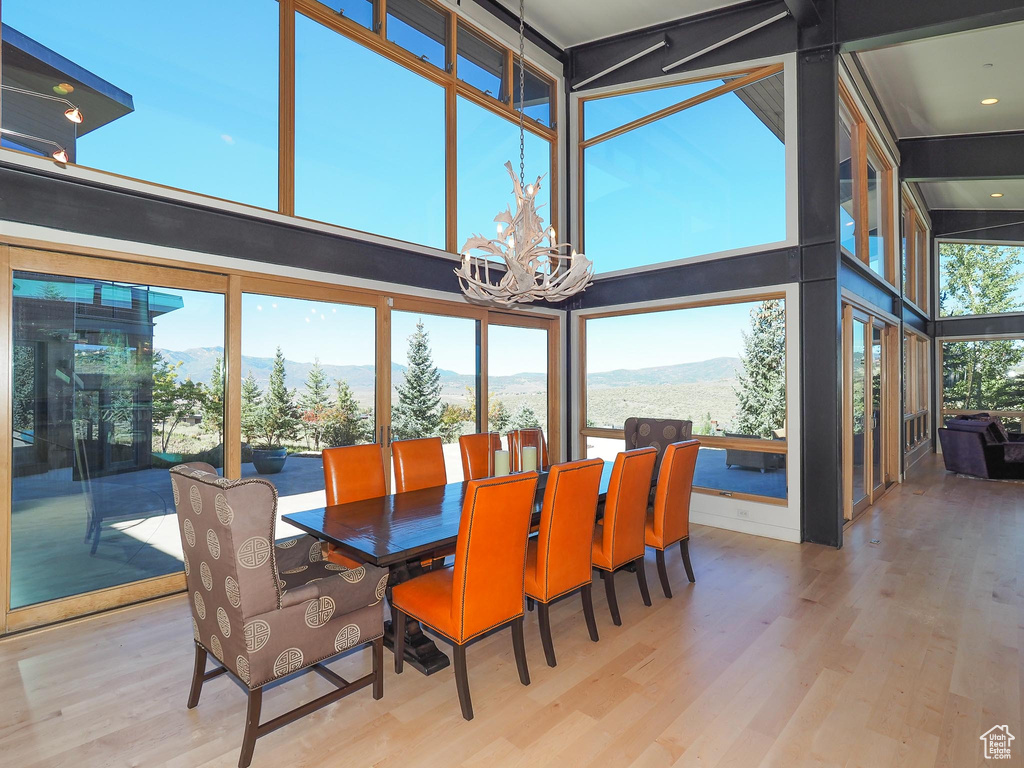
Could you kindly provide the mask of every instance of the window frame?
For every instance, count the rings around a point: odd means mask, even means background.
[[[964,318],[994,318],[1019,316],[1024,315],[1024,309],[1013,311],[997,313],[954,315],[941,315],[941,303],[942,273],[940,252],[942,244],[962,244],[1020,248],[1024,251],[1024,241],[979,240],[951,237],[935,237],[930,251],[934,254],[934,260],[936,279],[934,283],[934,318],[944,320],[949,319],[958,320]],[[973,338],[969,339],[955,339],[958,340],[980,340]],[[992,337],[997,339],[1002,337]]]
[[[1024,426],[1024,411],[1002,411],[985,408],[971,409],[951,409],[946,407],[945,400],[945,383],[944,352],[945,344],[965,342],[1014,341],[1024,342],[1024,334],[1017,333],[1005,334],[935,337],[934,342],[934,355],[935,363],[937,399],[935,409],[942,423],[948,417],[986,413],[999,418],[1020,419]]]
[[[683,76],[663,76],[625,86],[613,86],[591,89],[570,95],[569,108],[575,118],[571,127],[570,177],[575,179],[570,194],[570,210],[576,214],[572,219],[572,238],[580,252],[586,253],[584,216],[585,200],[584,168],[586,148],[675,113],[738,89],[755,81],[779,72],[783,75],[787,96],[785,110],[785,240],[735,248],[650,264],[639,265],[597,273],[597,279],[637,273],[679,265],[766,251],[796,245],[799,231],[798,200],[799,182],[797,166],[798,135],[796,105],[796,54],[785,54],[688,72]],[[628,94],[660,89],[729,77],[738,79],[647,115],[588,139],[584,139],[584,104],[589,101]],[[759,71],[763,73],[751,81],[746,78]]]
[[[277,154],[278,200],[276,208],[272,209],[74,163],[58,164],[52,159],[8,147],[0,148],[0,157],[30,168],[71,178],[114,185],[118,189],[151,194],[247,215],[285,216],[288,224],[307,224],[367,240],[405,245],[430,254],[445,253],[455,257],[458,251],[456,215],[458,194],[455,167],[456,124],[455,95],[462,95],[518,126],[519,114],[513,107],[509,84],[503,83],[505,99],[492,98],[457,78],[455,60],[457,56],[457,27],[461,23],[475,34],[503,50],[506,58],[506,81],[511,77],[512,62],[519,54],[482,28],[479,22],[435,0],[419,0],[446,16],[448,26],[446,66],[443,70],[422,60],[387,38],[386,0],[374,0],[374,29],[369,29],[316,0],[276,0],[279,6],[278,41],[278,138]],[[300,13],[339,34],[443,87],[446,100],[446,168],[444,180],[446,211],[446,232],[444,249],[407,241],[387,235],[297,216],[294,212],[295,164],[295,13]],[[527,115],[523,127],[551,144],[551,167],[549,182],[553,202],[558,200],[560,143],[558,125],[560,76],[527,57],[527,68],[550,84],[552,125],[547,127]],[[559,206],[552,204],[549,224],[559,229]]]
[[[932,340],[926,335],[904,324],[903,333],[904,357],[903,400],[903,430],[902,441],[905,460],[904,472],[924,454],[918,454],[922,446],[930,445],[931,435],[931,346]]]
[[[905,185],[902,191],[901,222],[901,244],[905,239],[907,252],[906,267],[901,285],[901,290],[904,299],[926,316],[930,316],[930,280],[932,272],[931,228],[930,219],[920,212],[926,209],[920,203],[917,196]],[[924,249],[920,248],[919,236],[924,234]]]

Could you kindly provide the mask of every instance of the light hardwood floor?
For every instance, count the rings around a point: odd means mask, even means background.
[[[577,598],[551,609],[558,668],[545,666],[534,613],[527,616],[527,644],[533,685],[519,685],[507,631],[471,646],[468,665],[477,719],[462,721],[451,669],[427,679],[407,666],[400,678],[388,669],[384,700],[375,703],[367,690],[257,741],[253,766],[646,766],[828,766],[961,768],[986,765],[979,735],[1004,722],[1018,738],[1015,759],[997,764],[1020,766],[1024,747],[1020,697],[1024,672],[1018,649],[1023,634],[1024,486],[951,477],[932,458],[847,530],[844,550],[789,544],[703,527],[693,531],[691,550],[698,584],[688,586],[677,551],[669,559],[675,598],[663,598],[651,559],[647,565],[654,606],[644,608],[630,573],[618,576],[623,627],[612,626],[600,587],[594,591],[601,643],[590,643]],[[175,597],[0,642],[0,766],[233,766],[238,759],[245,698],[237,686],[222,677],[207,684],[197,710],[184,709],[192,661],[191,627],[185,598]],[[266,718],[328,689],[323,679],[309,675],[268,692],[263,713]],[[343,676],[369,669],[368,650],[331,664]]]

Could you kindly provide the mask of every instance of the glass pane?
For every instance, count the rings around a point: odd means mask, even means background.
[[[392,315],[392,438],[397,440],[436,436],[442,437],[448,483],[459,482],[463,479],[458,437],[478,430],[479,322],[472,319],[393,310]]]
[[[375,442],[376,343],[376,319],[375,308],[256,294],[242,294],[242,388],[242,477],[266,475],[279,490],[278,515],[320,507],[325,504],[322,448]],[[298,532],[278,521],[278,537]]]
[[[553,125],[553,117],[551,112],[552,94],[552,83],[536,73],[527,64],[524,85],[524,98],[520,98],[520,68],[518,58],[513,63],[513,80],[511,86],[513,97],[513,105],[515,109],[522,109],[525,116],[547,126]]]
[[[872,470],[873,483],[876,488],[884,485],[884,479],[882,471],[883,446],[882,435],[883,414],[882,383],[882,333],[880,328],[872,327],[872,364],[871,377],[872,415],[871,419],[872,429]]]
[[[885,216],[884,211],[885,200],[887,196],[884,189],[885,179],[883,172],[884,167],[873,151],[869,147],[867,166],[868,224],[869,246],[869,265],[871,269],[880,275],[885,276],[885,267],[884,262],[886,233],[884,227]]]
[[[544,329],[494,325],[488,326],[488,429],[504,436],[511,430],[540,426],[547,438],[548,390],[548,332]]]
[[[460,24],[458,34],[457,74],[459,79],[473,86],[482,92],[499,100],[505,100],[503,85],[505,73],[505,52],[477,35],[465,26]]]
[[[181,571],[182,555],[167,469],[184,461],[203,461],[221,468],[223,452],[223,397],[224,297],[218,294],[15,271],[13,282],[13,410],[11,604],[14,608]]]
[[[787,484],[786,459],[785,454],[772,454],[743,450],[700,447],[694,474],[694,486],[735,493],[744,493],[781,499],[788,498]],[[587,458],[601,458],[607,461],[613,461],[618,453],[624,450],[624,442],[618,439],[584,437]]]
[[[904,207],[902,213],[901,231],[902,235],[901,240],[901,273],[903,277],[902,282],[904,292],[908,293],[909,261],[913,258],[914,234],[911,230],[913,219],[910,209]]]
[[[299,14],[296,18],[296,122],[295,209],[297,215],[439,248],[445,246],[445,117],[443,88]]]
[[[939,316],[982,315],[1024,311],[1024,246],[986,244],[966,242],[955,243],[939,242]]]
[[[515,205],[512,179],[502,165],[510,161],[517,178],[519,174],[519,132],[518,125],[459,96],[457,111],[458,129],[457,173],[458,195],[458,232],[457,243],[461,246],[474,232],[489,237],[496,236],[494,218],[500,212]],[[525,176],[527,183],[534,183],[538,176],[543,176],[537,202],[539,216],[550,223],[551,143],[527,131],[525,147]]]
[[[865,455],[866,449],[865,438],[867,426],[866,401],[867,385],[866,381],[867,371],[865,355],[865,341],[866,323],[853,319],[852,361],[853,413],[852,417],[853,429],[853,503],[855,504],[867,495],[865,467]]]
[[[1024,339],[1000,339],[983,341],[943,342],[942,362],[943,368],[943,410],[1024,412]]]
[[[374,30],[374,0],[319,0],[320,3],[329,7],[336,12],[368,29]]]
[[[584,101],[584,140],[589,139],[668,107],[673,106],[722,85],[724,81],[718,79],[640,91]]]
[[[448,31],[448,15],[428,3],[417,0],[387,0],[387,38],[409,51],[421,59],[443,70],[447,70],[446,50]]]
[[[683,419],[693,421],[693,434],[771,438],[786,427],[785,308],[782,299],[593,319],[586,322],[587,427],[621,429],[629,416]],[[666,346],[666,338],[686,341]]]
[[[929,309],[931,290],[929,283],[931,256],[931,250],[929,246],[929,239],[927,230],[918,228],[916,232],[916,244],[915,248],[917,291],[916,297],[918,306],[927,311]],[[1024,291],[1020,295],[1020,305],[1024,307]],[[1024,268],[1020,271],[1024,274]],[[1021,263],[1024,264],[1024,258]]]
[[[584,249],[599,273],[785,240],[786,236],[785,146],[782,132],[783,82],[780,74],[587,148],[584,154]]]
[[[65,147],[72,162],[128,176],[273,209],[277,209],[278,45],[278,4],[272,0],[180,0],[170,12],[156,12],[150,3],[5,0],[2,5],[4,45],[3,84],[66,99],[81,110],[84,120],[77,125],[64,117],[68,105],[30,95],[3,91],[2,127],[45,140],[16,139],[21,148],[49,156],[55,142]],[[244,19],[244,35],[225,32],[239,29],[239,19]]]
[[[851,130],[845,121],[841,121],[839,133],[839,154],[840,166],[839,177],[840,207],[839,211],[840,221],[840,245],[851,255],[856,255],[856,235],[855,218],[856,204],[854,198],[852,145]]]

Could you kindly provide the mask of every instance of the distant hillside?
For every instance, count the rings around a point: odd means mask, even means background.
[[[740,359],[735,357],[719,357],[697,362],[632,369],[620,369],[604,372],[587,373],[588,384],[591,388],[608,387],[619,387],[635,385],[653,386],[731,380],[735,378],[742,365]]]

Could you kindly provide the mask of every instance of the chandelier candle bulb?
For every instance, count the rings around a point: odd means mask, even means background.
[[[510,474],[509,452],[507,450],[498,450],[494,452],[494,476],[497,477],[506,476]]]

